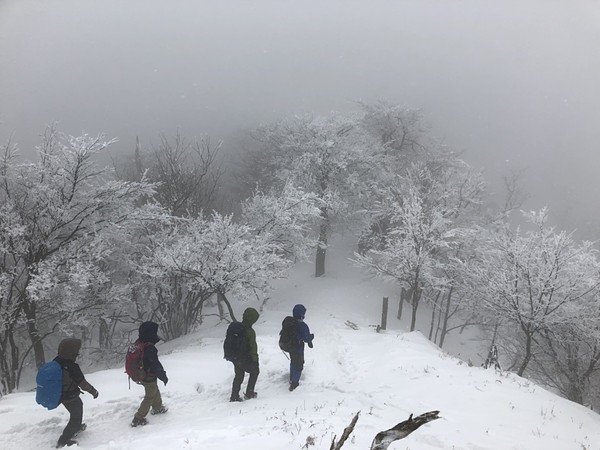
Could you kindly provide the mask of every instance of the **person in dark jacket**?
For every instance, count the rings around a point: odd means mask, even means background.
[[[289,390],[292,391],[298,387],[301,374],[303,370],[304,362],[304,344],[306,343],[309,348],[313,348],[313,344],[314,334],[311,334],[308,325],[303,321],[306,313],[306,308],[301,304],[296,304],[293,309],[293,316],[298,322],[298,329],[297,344],[296,348],[290,351],[290,381]]]
[[[158,335],[158,324],[152,321],[142,322],[139,328],[139,337],[135,344],[142,342],[144,346],[143,367],[146,374],[145,378],[140,383],[145,388],[145,395],[131,423],[132,427],[142,426],[147,424],[146,416],[150,410],[152,415],[165,413],[169,410],[163,403],[157,381],[158,378],[166,385],[168,381],[167,375],[163,367],[158,358],[157,348],[154,345],[162,339]]]
[[[69,421],[64,430],[57,443],[56,448],[78,444],[73,439],[79,432],[85,430],[85,424],[82,423],[83,415],[83,404],[80,398],[81,389],[91,394],[95,400],[98,396],[98,392],[85,378],[79,366],[75,361],[79,353],[82,343],[81,339],[68,338],[61,341],[58,348],[58,355],[54,359],[62,368],[62,387],[61,402],[65,407],[70,415]]]
[[[234,363],[234,376],[230,400],[231,402],[242,401],[240,395],[240,391],[246,372],[250,373],[244,397],[246,400],[256,398],[257,394],[255,391],[255,387],[259,373],[259,366],[258,349],[255,332],[252,326],[259,319],[259,314],[257,310],[253,308],[247,308],[244,312],[242,318],[242,323],[245,327],[246,332],[247,350],[248,358],[244,361]]]

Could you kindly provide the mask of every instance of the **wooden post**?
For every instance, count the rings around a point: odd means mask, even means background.
[[[382,314],[381,325],[381,329],[385,330],[387,326],[388,303],[388,297],[383,297]]]

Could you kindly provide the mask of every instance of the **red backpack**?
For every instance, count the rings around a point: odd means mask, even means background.
[[[147,375],[143,365],[144,352],[146,347],[153,344],[137,341],[135,343],[130,345],[126,354],[125,367],[125,371],[131,380],[137,383],[144,381]]]

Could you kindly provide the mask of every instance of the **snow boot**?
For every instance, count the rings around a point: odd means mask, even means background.
[[[151,414],[154,415],[163,414],[167,412],[169,408],[164,405],[160,406],[162,407],[156,409],[154,408],[151,409]]]
[[[244,394],[244,399],[247,400],[253,399],[257,398],[257,393],[253,391],[254,392],[248,392]]]
[[[230,398],[230,402],[241,402],[244,400],[238,395],[232,395]]]
[[[290,392],[295,390],[299,385],[299,383],[295,382],[291,382],[289,386],[289,390]]]
[[[66,446],[71,447],[69,446],[78,445],[76,440],[70,439],[63,441],[59,439],[59,440],[57,443],[56,448],[62,448]]]
[[[144,418],[139,419],[136,417],[135,416],[131,423],[131,427],[143,426],[147,424],[148,423],[146,419]]]

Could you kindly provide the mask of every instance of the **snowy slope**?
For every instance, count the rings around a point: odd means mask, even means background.
[[[563,399],[520,377],[472,367],[438,349],[418,332],[410,333],[401,330],[391,311],[389,329],[377,334],[373,326],[379,321],[381,296],[393,294],[391,287],[366,278],[344,258],[348,255],[333,248],[331,252],[327,277],[314,279],[310,265],[301,265],[288,280],[282,280],[262,309],[261,317],[255,326],[260,352],[261,372],[257,385],[258,399],[233,404],[228,402],[233,374],[232,365],[222,359],[222,340],[225,324],[206,325],[199,333],[159,345],[159,354],[169,376],[169,384],[161,389],[164,400],[171,410],[164,416],[149,416],[149,426],[130,429],[129,424],[142,396],[142,388],[134,384],[130,391],[122,367],[87,374],[87,379],[101,392],[97,401],[84,393],[84,420],[89,427],[79,438],[79,447],[87,449],[130,449],[139,448],[228,450],[234,448],[257,449],[328,449],[333,435],[340,435],[357,411],[362,411],[353,436],[343,449],[368,449],[375,434],[408,418],[431,410],[440,410],[441,419],[424,426],[406,438],[391,445],[390,450],[468,449],[473,450],[600,450],[600,415]],[[52,448],[69,417],[63,407],[49,412],[35,404],[33,392],[11,394],[0,400],[0,449],[25,449]],[[277,345],[277,336],[282,318],[300,301],[308,307],[306,321],[316,335],[314,350],[307,349],[305,370],[299,388],[291,394],[287,389],[288,361]],[[357,331],[345,325],[347,319],[359,326]],[[235,305],[239,315],[246,306],[259,305]],[[316,444],[307,446],[307,438]]]

